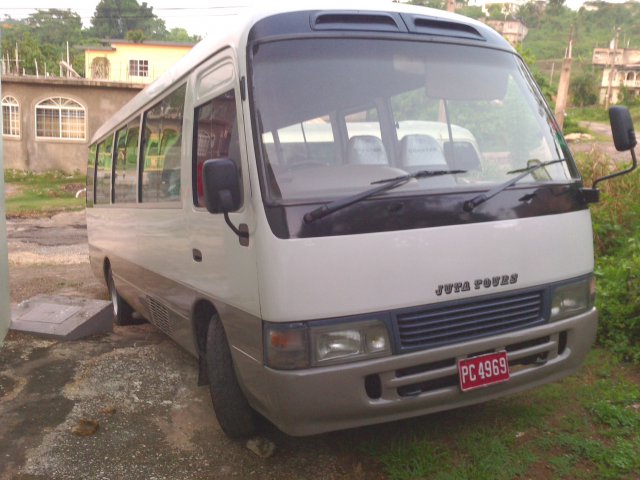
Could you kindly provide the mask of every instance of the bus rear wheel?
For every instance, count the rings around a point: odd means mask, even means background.
[[[116,289],[111,270],[110,267],[107,272],[107,284],[110,298],[112,302],[113,315],[114,323],[119,326],[130,325],[139,323],[133,316],[134,310],[119,294]]]
[[[222,429],[229,437],[234,438],[248,437],[253,435],[257,432],[256,414],[250,406],[241,389],[237,379],[229,346],[223,327],[219,319],[214,314],[209,323],[206,344],[206,363],[211,397],[215,414]]]

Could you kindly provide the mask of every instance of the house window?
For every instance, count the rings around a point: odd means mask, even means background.
[[[13,137],[20,137],[19,105],[16,99],[11,96],[6,96],[2,98],[3,131],[2,131],[3,135]]]
[[[36,138],[84,140],[86,128],[85,117],[85,109],[78,103],[70,99],[61,97],[52,97],[42,101],[36,105]]]
[[[129,72],[130,76],[149,77],[149,64],[148,60],[129,60]]]

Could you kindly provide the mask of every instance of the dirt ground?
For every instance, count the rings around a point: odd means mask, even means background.
[[[93,275],[89,267],[86,228],[84,212],[71,212],[56,215],[52,217],[26,218],[15,218],[7,220],[10,274],[10,293],[12,302],[17,303],[38,294],[57,294],[102,299],[107,299],[106,290]]]
[[[376,429],[363,429],[305,438],[289,437],[268,426],[262,436],[275,444],[276,452],[272,458],[262,459],[249,451],[244,442],[229,440],[221,431],[215,419],[206,387],[197,387],[196,361],[150,324],[115,328],[112,333],[72,342],[60,342],[42,339],[28,334],[10,331],[0,352],[0,480],[114,479],[139,478],[160,480],[249,478],[266,479],[383,479],[374,461],[353,447],[369,435],[375,435]],[[11,219],[7,221],[9,242],[10,288],[12,304],[42,293],[107,299],[106,290],[93,276],[88,264],[84,213],[62,213],[50,218]],[[88,436],[74,435],[74,428],[88,424],[99,427],[96,432]]]

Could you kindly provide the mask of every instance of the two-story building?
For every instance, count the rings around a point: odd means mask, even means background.
[[[593,65],[601,66],[603,67],[599,98],[601,104],[607,103],[611,104],[620,103],[622,96],[622,88],[626,89],[630,94],[636,96],[640,95],[640,49],[615,48],[612,45],[611,48],[598,48],[594,49],[592,60]]]
[[[85,47],[85,74],[87,79],[96,80],[106,80],[114,82],[137,83],[148,84],[155,80],[171,66],[190,51],[194,44],[190,43],[184,43],[149,41],[138,43],[125,40],[108,40],[101,46]]]
[[[528,33],[528,29],[520,20],[512,19],[508,19],[506,20],[488,20],[486,23],[504,37],[510,43],[515,46],[521,44]]]

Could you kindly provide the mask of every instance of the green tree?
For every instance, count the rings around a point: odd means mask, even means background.
[[[547,80],[546,76],[542,75],[536,65],[536,58],[530,49],[526,48],[521,45],[517,45],[514,49],[519,53],[531,72],[535,80],[546,99],[549,104],[553,104],[552,100],[555,94],[552,87]]]
[[[69,42],[71,62],[76,71],[82,76],[84,69],[84,51],[76,46],[83,41],[80,17],[75,13],[68,10],[49,9],[36,12],[23,20],[5,19],[2,25],[2,41],[1,48],[3,57],[8,55],[12,60],[10,67],[12,72],[15,72],[15,53],[17,44],[20,65],[17,73],[36,74],[44,74],[45,66],[49,72],[58,72],[58,65],[62,58],[66,60],[67,42]],[[36,71],[36,60],[39,67]]]
[[[126,39],[135,43],[143,43],[144,39],[144,33],[143,31],[138,29],[139,30],[129,30],[126,35]]]
[[[153,7],[148,6],[146,2],[140,4],[135,0],[101,0],[98,4],[91,20],[91,33],[95,36],[102,38],[113,38],[124,39],[129,31],[139,30],[143,32],[145,39],[162,39],[168,34],[164,21],[156,16],[153,12]]]
[[[489,18],[495,20],[504,20],[505,14],[504,16],[503,9],[503,4],[495,3],[491,4],[490,3],[487,7],[489,15]]]
[[[519,8],[517,14],[517,18],[530,29],[538,28],[540,26],[541,22],[544,17],[544,10],[534,2],[527,2]]]
[[[598,99],[598,87],[599,77],[591,73],[583,73],[572,78],[570,86],[571,103],[575,106],[583,107],[589,105],[593,105],[597,103]]]
[[[82,24],[80,16],[76,13],[69,10],[50,9],[46,10],[40,10],[26,18],[25,24],[41,45],[45,44],[56,45],[65,45],[67,41],[71,45],[79,43],[82,38]]]
[[[484,13],[481,7],[477,6],[470,6],[466,5],[456,9],[456,13],[475,19],[480,19],[485,17]]]
[[[416,5],[421,6],[438,9],[445,10],[447,9],[447,0],[410,0],[408,3],[412,5]]]
[[[202,39],[197,35],[190,35],[186,29],[182,28],[172,28],[168,33],[165,40],[169,41],[183,43],[196,43]]]

